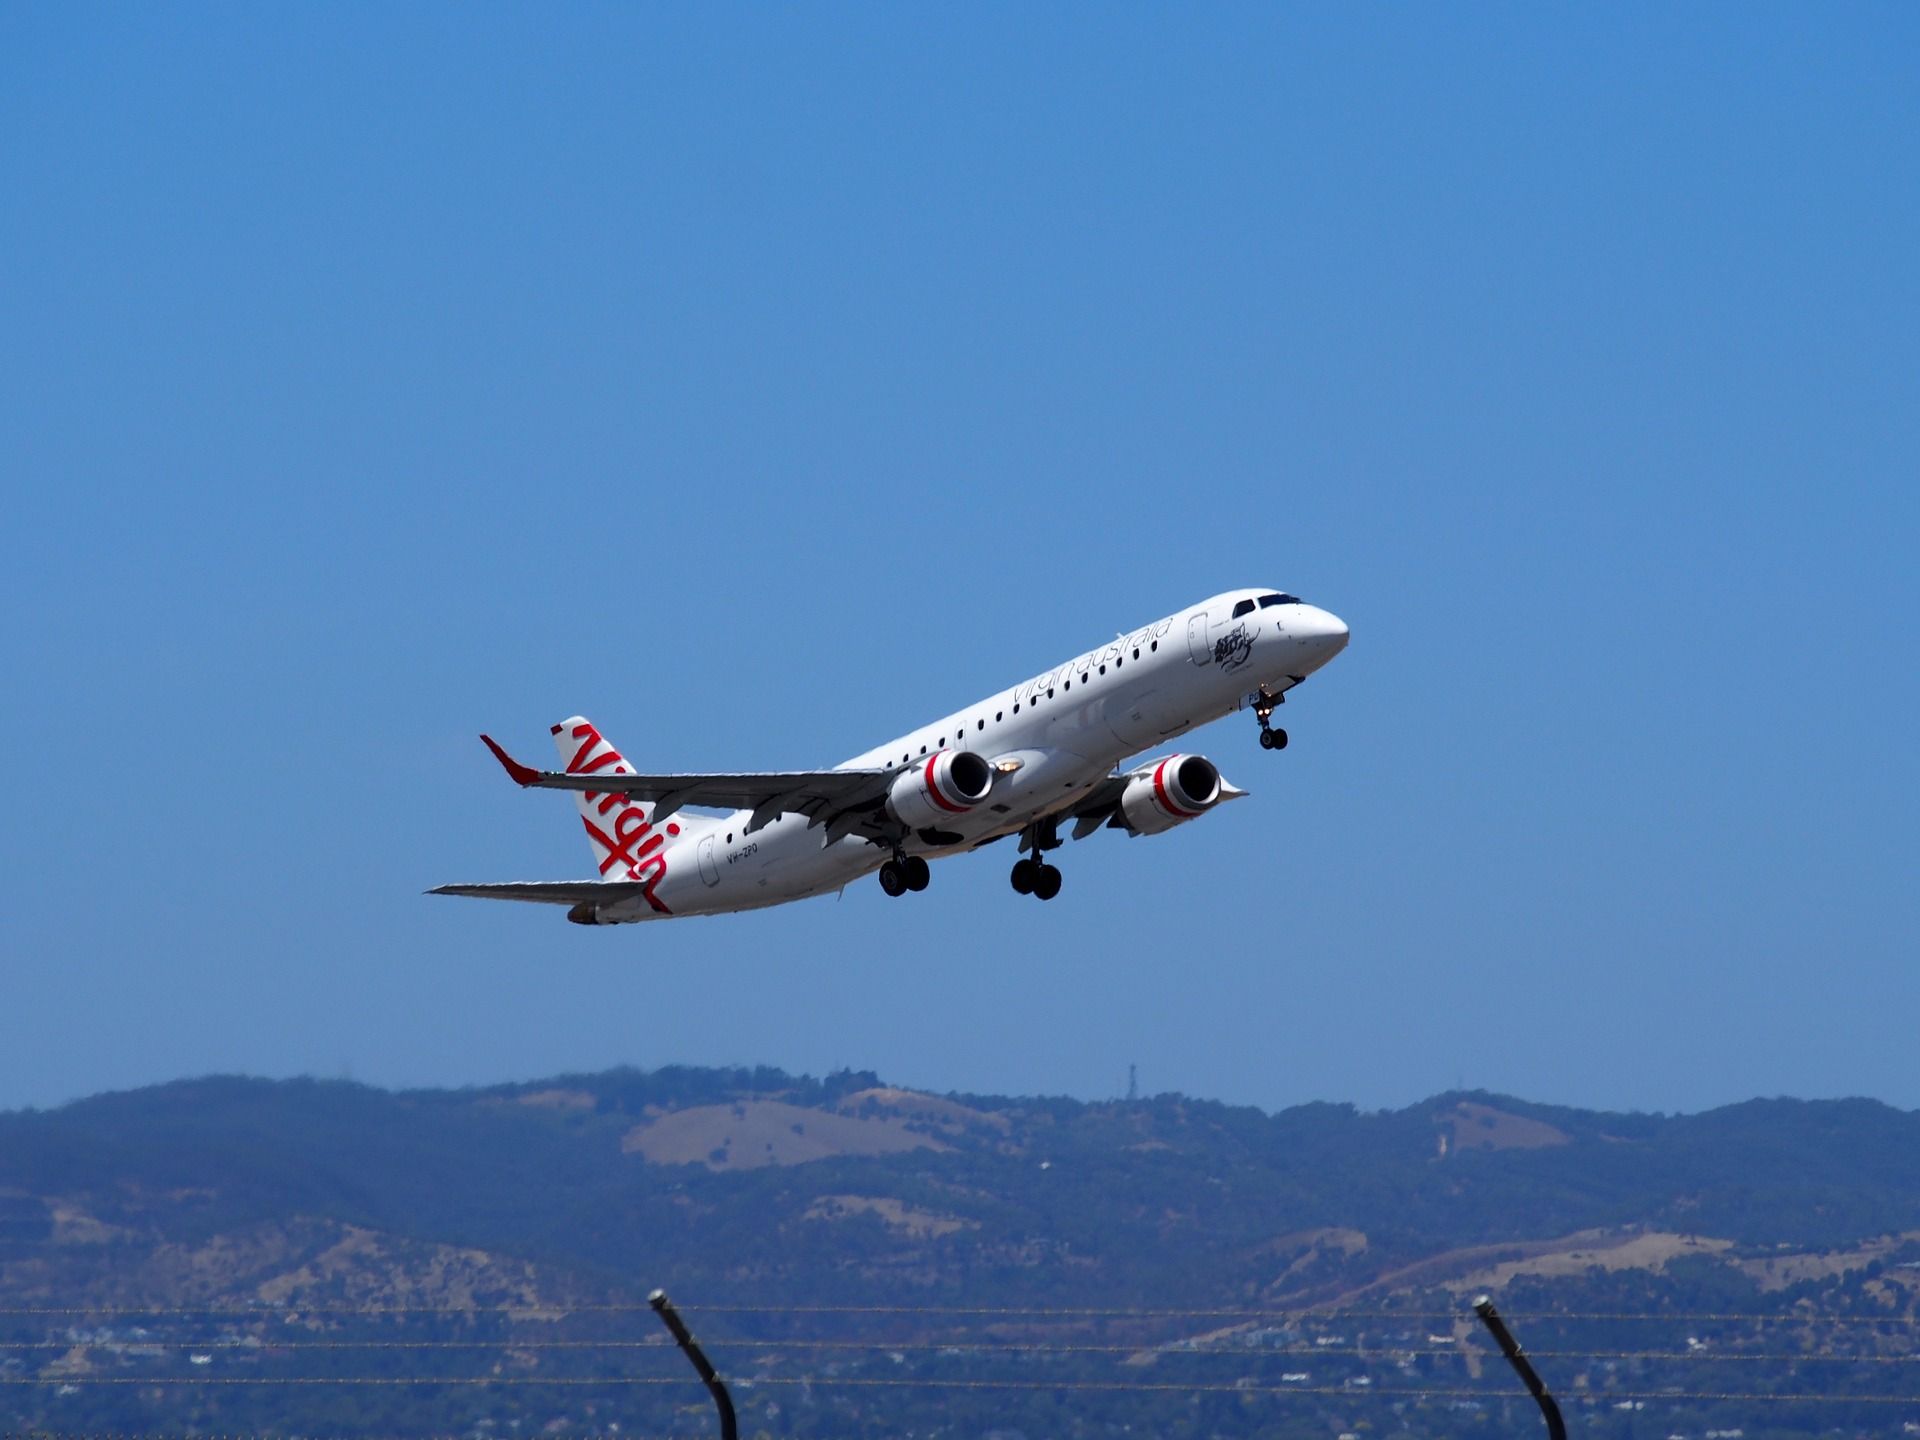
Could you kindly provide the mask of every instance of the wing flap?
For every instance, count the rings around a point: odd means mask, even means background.
[[[1071,819],[1075,821],[1072,838],[1079,841],[1110,821],[1118,812],[1120,802],[1128,777],[1122,774],[1110,776],[1058,814],[1060,819]]]

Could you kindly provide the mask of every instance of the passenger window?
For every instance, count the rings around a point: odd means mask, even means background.
[[[1158,645],[1157,640],[1151,641],[1150,649],[1153,651],[1157,651]]]
[[[998,724],[1003,718],[1004,711],[996,711],[995,719]]]
[[[1105,674],[1107,669],[1106,665],[1102,664],[1099,668],[1099,673],[1103,675]]]
[[[984,731],[984,719],[979,719],[977,722],[977,730]]]
[[[1140,658],[1140,650],[1135,646],[1131,656],[1137,660]]]

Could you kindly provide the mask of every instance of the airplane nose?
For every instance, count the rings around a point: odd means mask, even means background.
[[[1288,627],[1297,637],[1327,651],[1330,655],[1339,653],[1348,644],[1349,628],[1344,621],[1332,613],[1317,607],[1303,606],[1300,613]]]

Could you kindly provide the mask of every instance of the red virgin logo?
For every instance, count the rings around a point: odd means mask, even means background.
[[[599,873],[604,877],[617,868],[622,877],[642,884],[645,900],[659,914],[672,914],[654,891],[667,872],[664,838],[680,833],[677,825],[667,824],[664,835],[651,825],[647,806],[618,792],[586,792],[581,795],[582,821],[599,856]],[[589,722],[573,726],[568,734],[580,743],[566,765],[569,774],[595,774],[605,771],[609,776],[633,773],[629,765]]]

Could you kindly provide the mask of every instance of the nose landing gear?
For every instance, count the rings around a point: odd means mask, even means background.
[[[1252,707],[1260,726],[1259,743],[1264,750],[1280,750],[1286,748],[1289,739],[1285,729],[1272,727],[1269,721],[1275,708],[1284,703],[1285,692],[1270,692],[1263,683],[1256,693]]]

